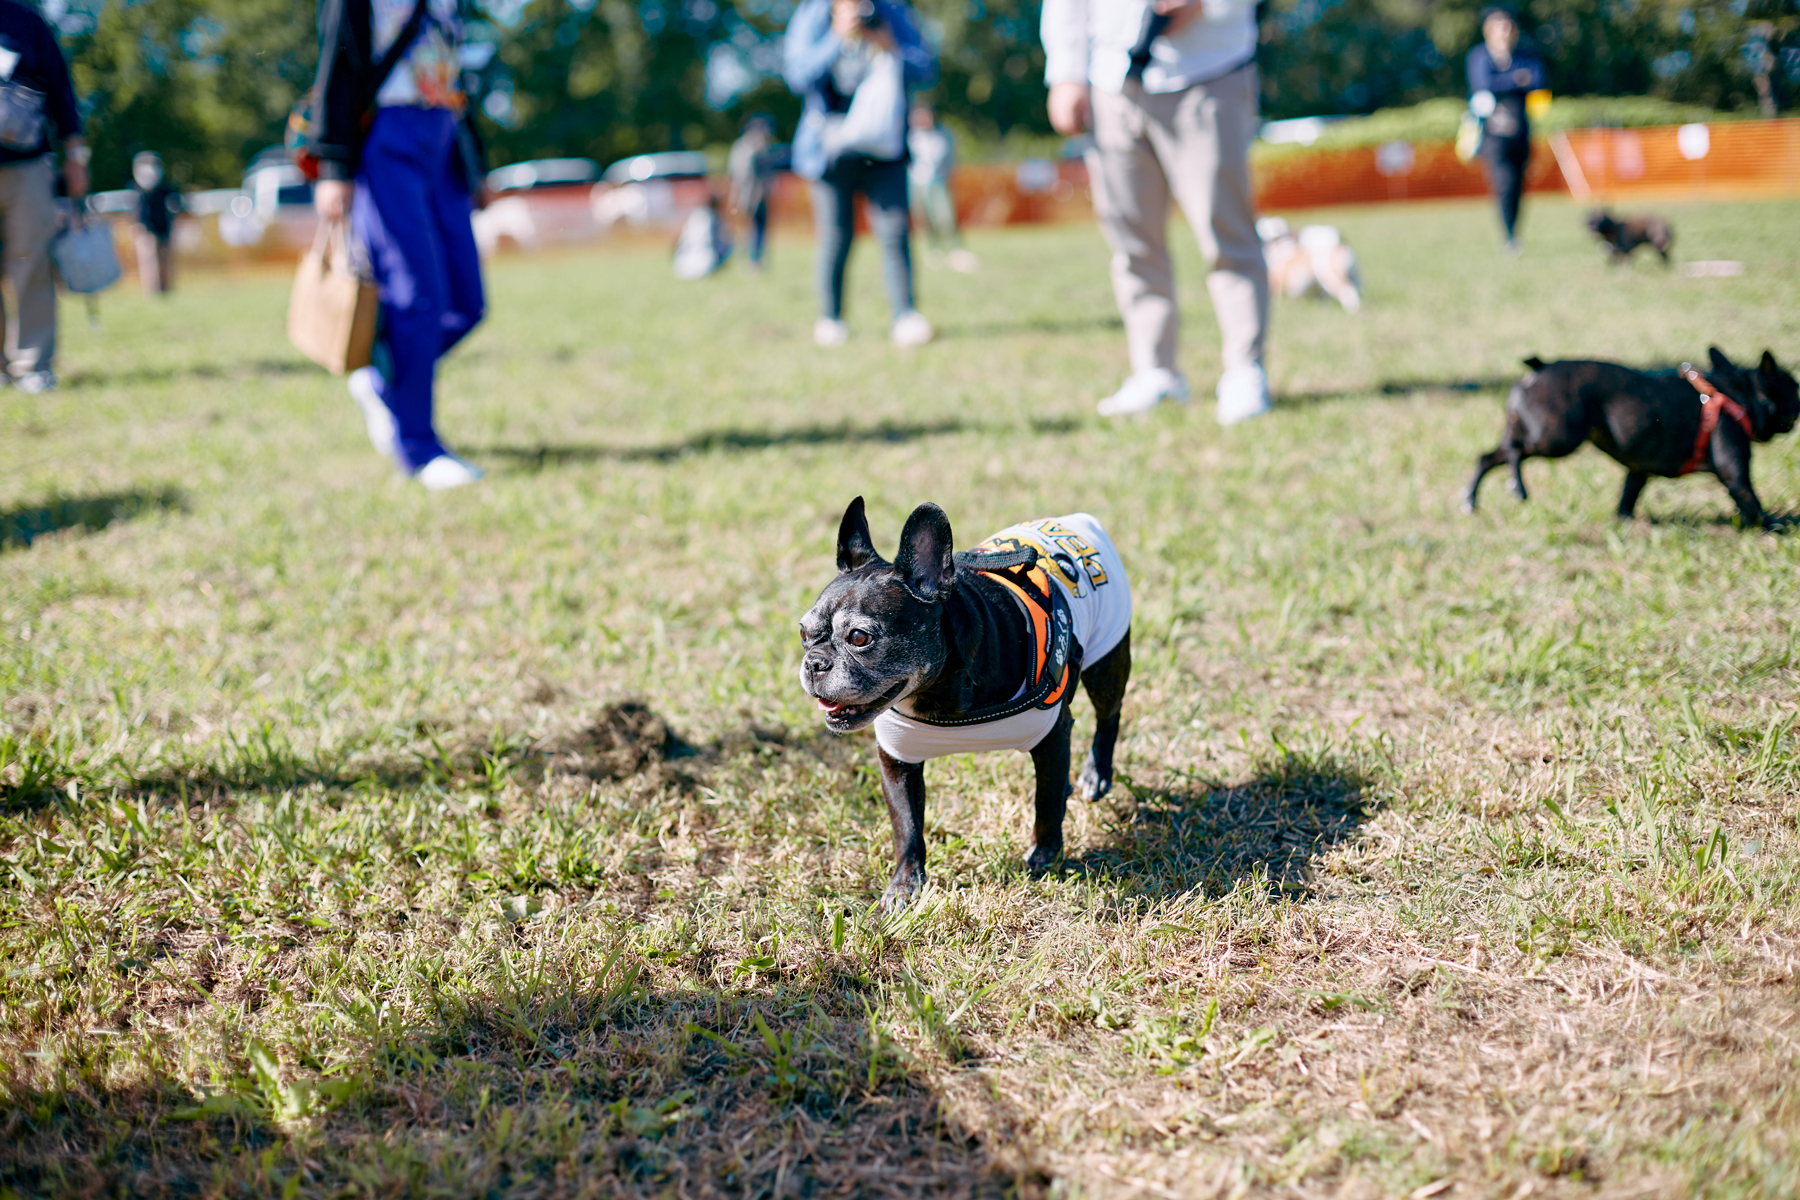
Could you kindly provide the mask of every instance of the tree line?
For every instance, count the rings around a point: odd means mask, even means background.
[[[495,164],[537,157],[583,156],[605,163],[635,153],[729,141],[749,113],[766,112],[789,131],[800,109],[779,78],[780,40],[794,0],[465,0],[477,113]],[[314,5],[286,0],[44,0],[43,9],[60,30],[87,116],[96,187],[124,186],[133,152],[156,149],[184,187],[232,186],[253,154],[280,141],[287,113],[309,85],[317,59]],[[1800,0],[1526,0],[1516,6],[1526,33],[1548,62],[1552,90],[1560,94],[1651,95],[1728,110],[1781,111],[1800,80]],[[1462,58],[1476,39],[1481,0],[1268,0],[1260,6],[1263,111],[1269,117],[1358,113],[1463,91]],[[941,57],[941,79],[925,97],[973,137],[994,139],[1013,131],[1046,132],[1038,0],[917,0],[916,8]]]

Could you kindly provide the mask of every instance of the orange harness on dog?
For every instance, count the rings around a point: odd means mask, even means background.
[[[1754,432],[1746,411],[1735,401],[1721,393],[1708,379],[1691,365],[1684,363],[1678,372],[1701,394],[1701,423],[1693,454],[1678,474],[1685,475],[1699,470],[1706,462],[1721,410],[1737,422],[1751,440],[1755,440]]]
[[[1074,636],[1072,615],[1066,597],[1041,566],[1036,565],[1037,554],[1028,548],[1025,552],[992,553],[979,550],[957,554],[958,564],[973,569],[1005,587],[1022,606],[1031,626],[1035,666],[1022,694],[1011,701],[974,710],[954,719],[936,719],[914,715],[912,719],[925,724],[947,727],[976,725],[1004,719],[1028,710],[1053,708],[1062,702],[1082,651]]]

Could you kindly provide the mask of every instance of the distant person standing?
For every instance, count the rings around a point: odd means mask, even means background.
[[[59,225],[52,144],[61,146],[63,182],[70,200],[80,203],[87,195],[89,150],[85,143],[69,71],[53,32],[36,10],[13,0],[0,0],[0,244],[4,245],[6,277],[14,293],[15,309],[6,315],[5,354],[7,376],[22,392],[37,393],[53,389],[57,310],[49,244]]]
[[[134,236],[140,282],[145,293],[153,295],[166,294],[172,289],[172,233],[175,216],[181,205],[181,194],[167,182],[162,159],[153,152],[144,151],[134,155],[132,169],[133,189],[137,192]]]
[[[769,212],[769,201],[774,174],[770,152],[773,139],[773,127],[770,118],[758,113],[747,120],[742,133],[730,150],[727,168],[731,206],[750,222],[746,264],[754,271],[761,271],[765,252]]]
[[[1132,375],[1097,407],[1106,416],[1145,411],[1167,398],[1186,401],[1189,387],[1177,364],[1178,311],[1166,229],[1171,197],[1179,203],[1210,266],[1207,284],[1220,328],[1222,372],[1216,388],[1218,420],[1225,425],[1259,415],[1272,406],[1263,361],[1270,294],[1262,245],[1257,230],[1248,156],[1258,125],[1257,24],[1250,0],[1047,0],[1041,13],[1051,122],[1058,132],[1071,136],[1091,127],[1094,143],[1088,159],[1096,215],[1112,252],[1112,281],[1126,328]]]
[[[845,269],[854,232],[854,197],[866,197],[869,221],[884,254],[884,279],[894,315],[889,335],[896,346],[920,346],[934,335],[929,321],[914,308],[906,163],[906,91],[928,85],[936,76],[936,58],[923,43],[912,8],[892,0],[802,0],[786,28],[785,80],[805,104],[792,149],[794,173],[811,180],[820,308],[813,335],[818,346],[841,346],[849,336],[842,315]]]
[[[433,424],[435,365],[483,318],[484,296],[472,221],[473,144],[459,126],[466,99],[460,87],[458,0],[324,0],[320,5],[322,48],[314,125],[321,168],[314,202],[323,221],[350,221],[351,235],[366,249],[381,299],[381,327],[374,365],[351,373],[348,389],[362,411],[371,443],[429,490],[440,490],[474,483],[482,472],[442,446]]]
[[[918,104],[911,110],[907,140],[909,158],[908,173],[911,207],[918,216],[928,238],[928,256],[939,255],[954,270],[972,272],[978,268],[978,259],[962,245],[950,182],[954,161],[954,143],[949,131],[943,128],[930,105]]]
[[[1466,62],[1471,111],[1482,120],[1482,153],[1487,162],[1491,187],[1497,201],[1506,237],[1505,248],[1508,254],[1518,254],[1517,224],[1530,152],[1530,128],[1526,102],[1527,94],[1546,86],[1543,60],[1519,45],[1520,27],[1512,12],[1500,7],[1488,7],[1481,14],[1482,43],[1470,50]]]

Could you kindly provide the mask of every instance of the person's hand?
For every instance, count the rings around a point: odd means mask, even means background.
[[[314,204],[319,217],[326,221],[341,221],[348,216],[354,194],[355,185],[352,181],[319,179],[314,186]]]
[[[1050,85],[1048,101],[1048,112],[1053,129],[1065,136],[1074,136],[1085,132],[1088,127],[1090,106],[1088,86],[1084,83],[1070,82],[1061,82]]]
[[[858,0],[834,0],[832,7],[832,17],[831,28],[833,33],[842,40],[849,41],[857,40],[863,32],[858,16]]]
[[[1177,33],[1202,15],[1204,10],[1204,0],[1155,0],[1154,12],[1170,17],[1169,22],[1164,31],[1163,36],[1171,36]]]

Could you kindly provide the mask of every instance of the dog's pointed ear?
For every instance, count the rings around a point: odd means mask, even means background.
[[[894,563],[908,591],[922,602],[933,603],[943,600],[955,586],[956,576],[951,525],[944,511],[935,504],[927,503],[918,506],[909,517],[902,531],[899,548]]]
[[[1771,351],[1764,349],[1759,364],[1759,372],[1767,379],[1773,379],[1778,377],[1783,373]]]
[[[867,522],[863,497],[857,495],[848,506],[840,524],[837,541],[836,560],[840,572],[852,571],[870,562],[879,561],[879,556],[874,547]]]
[[[1709,355],[1714,370],[1725,371],[1735,369],[1735,364],[1716,346],[1710,346]]]
[[[1540,371],[1544,369],[1546,365],[1542,359],[1534,355],[1521,360],[1531,371]]]

